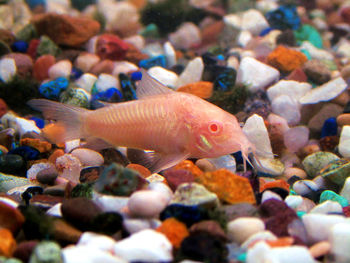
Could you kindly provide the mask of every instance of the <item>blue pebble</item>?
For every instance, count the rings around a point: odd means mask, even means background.
[[[121,73],[119,76],[120,83],[122,90],[124,100],[128,101],[137,99],[135,88],[133,83],[130,79],[126,74]]]
[[[70,79],[75,80],[79,79],[83,74],[83,71],[77,68],[73,67],[70,75]]]
[[[103,91],[99,92],[94,95],[93,94],[92,100],[97,100],[109,102],[117,102],[121,101],[122,97],[123,97],[122,92],[115,88],[110,88],[105,91]]]
[[[46,0],[26,0],[26,2],[29,6],[32,10],[33,9],[38,6],[41,5],[46,6]]]
[[[188,227],[204,219],[208,219],[208,216],[206,210],[195,205],[191,206],[179,204],[171,204],[164,209],[160,215],[160,218],[162,221],[168,218],[173,217],[186,224]]]
[[[131,80],[134,81],[138,81],[142,79],[142,73],[139,71],[135,72],[134,71],[131,75]]]
[[[37,127],[41,129],[44,128],[45,124],[45,121],[43,119],[36,117],[31,117],[30,120],[33,120],[35,123]]]
[[[272,27],[268,27],[268,28],[262,30],[259,35],[260,36],[262,37],[265,36],[273,30],[273,28]]]
[[[236,71],[232,68],[225,68],[224,71],[217,76],[214,82],[214,88],[215,90],[224,91],[229,91],[234,87],[236,80],[236,75],[237,75]]]
[[[69,83],[68,79],[67,79],[63,77],[60,77],[56,79],[45,83],[41,84],[39,88],[39,93],[46,98],[49,99],[57,100],[62,92],[68,88]]]
[[[289,29],[296,30],[300,28],[301,24],[301,20],[297,13],[296,6],[292,5],[283,5],[281,6],[275,10],[266,13],[266,17],[269,23],[271,28],[275,29],[284,30]]]
[[[222,54],[218,54],[220,55],[217,55],[217,59],[223,61],[225,60],[225,58]]]
[[[324,122],[321,132],[321,138],[328,136],[336,136],[337,134],[338,124],[337,126],[336,118],[334,117],[332,117],[328,119]]]
[[[139,67],[141,67],[147,69],[148,69],[155,66],[160,66],[164,68],[166,68],[166,57],[164,55],[160,55],[147,59],[141,60],[139,63]]]
[[[20,146],[8,152],[8,154],[13,154],[21,156],[24,160],[28,161],[29,160],[35,160],[39,159],[40,151],[32,147],[28,146]]]
[[[27,51],[28,47],[28,43],[24,41],[20,40],[19,40],[15,42],[14,42],[11,47],[14,52],[26,53],[25,52]]]

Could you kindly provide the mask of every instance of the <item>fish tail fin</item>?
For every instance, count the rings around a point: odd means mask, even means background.
[[[69,105],[48,100],[44,99],[33,99],[28,102],[28,105],[34,109],[42,112],[43,116],[47,119],[56,121],[56,131],[51,133],[48,128],[45,132],[45,127],[43,130],[46,134],[48,138],[53,140],[62,142],[74,139],[86,137],[84,130],[84,118],[86,114],[89,110]]]

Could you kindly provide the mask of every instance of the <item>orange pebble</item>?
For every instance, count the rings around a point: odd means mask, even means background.
[[[199,82],[191,83],[184,86],[179,87],[177,90],[177,91],[189,93],[197,96],[204,99],[207,99],[211,97],[213,92],[213,83],[211,82],[205,81],[201,81]]]
[[[41,152],[39,153],[42,153],[50,151],[52,147],[51,143],[44,141],[43,141],[39,139],[27,138],[23,138],[25,139],[21,139],[20,144],[23,146],[29,146],[35,148]]]
[[[278,247],[291,246],[293,244],[294,240],[292,237],[282,237],[275,240],[266,240],[266,243],[271,247]]]
[[[181,243],[188,235],[189,237],[189,232],[185,224],[181,222],[174,218],[169,218],[165,220],[164,220],[162,224],[156,229],[159,232],[164,234],[176,249],[180,248]]]
[[[151,173],[147,168],[143,166],[138,164],[131,163],[127,165],[126,168],[132,169],[136,171],[144,178],[150,177]]]
[[[48,161],[54,164],[56,163],[56,159],[59,157],[64,155],[65,154],[63,150],[61,149],[57,149],[49,156]]]
[[[264,191],[265,189],[279,187],[277,188],[282,188],[288,191],[289,192],[290,185],[284,180],[280,179],[278,180],[277,180],[269,182],[260,183],[260,192]]]
[[[280,45],[275,49],[268,55],[267,60],[268,64],[269,64],[284,72],[290,72],[302,66],[307,60],[307,58],[303,53]]]
[[[7,229],[3,228],[4,229],[0,229],[0,255],[3,256],[7,257],[11,257],[16,247],[16,242],[11,232]]]
[[[203,171],[191,161],[189,160],[184,160],[175,166],[174,169],[182,169],[187,170],[191,172],[195,178],[200,177],[203,173]]]
[[[219,199],[230,204],[233,204],[246,202],[252,204],[256,203],[255,195],[248,179],[235,174],[225,169],[220,169],[213,172],[206,172],[195,180],[202,184],[210,191],[216,194]]]

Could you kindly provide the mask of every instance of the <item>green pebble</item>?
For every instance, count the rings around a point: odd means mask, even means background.
[[[3,263],[22,263],[24,262],[20,260],[15,258],[7,258],[3,256],[0,256],[0,262]]]
[[[44,241],[40,243],[35,247],[34,251],[31,256],[30,259],[29,263],[63,263],[63,258],[60,247],[57,243],[49,241]]]
[[[324,178],[325,178],[340,186],[344,186],[342,185],[344,184],[346,179],[350,176],[350,163],[348,159],[342,158],[344,159],[335,160],[331,162],[320,171],[320,175]]]
[[[25,42],[29,43],[30,41],[31,40],[38,37],[38,35],[36,29],[33,24],[28,24],[22,28],[16,35],[16,39],[19,40],[25,41]]]
[[[57,56],[60,52],[60,48],[48,37],[44,35],[40,38],[40,42],[38,47],[37,50],[37,56],[45,55],[46,54],[50,54],[54,56]]]
[[[159,30],[157,25],[153,23],[152,23],[148,25],[139,33],[144,37],[151,38],[159,38],[160,36]]]
[[[346,198],[345,198],[330,190],[326,190],[324,191],[323,191],[320,197],[320,199],[319,203],[320,203],[324,202],[328,200],[332,201],[337,202],[343,207],[345,207],[349,205],[349,203]]]
[[[329,70],[333,71],[338,69],[337,65],[336,64],[333,60],[321,60],[322,64],[323,62],[324,64]]]
[[[323,47],[323,43],[322,38],[318,31],[312,26],[307,24],[303,24],[299,29],[294,31],[294,35],[298,45],[301,45],[303,41],[308,41],[316,47],[318,48],[322,48]]]
[[[60,94],[60,102],[70,105],[75,106],[86,108],[89,108],[90,104],[89,96],[88,92],[81,88],[76,88],[72,85],[70,85],[68,89]]]

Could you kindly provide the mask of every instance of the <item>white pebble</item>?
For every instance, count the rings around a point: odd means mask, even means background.
[[[299,195],[288,195],[285,200],[284,200],[287,205],[291,208],[295,210],[296,210],[296,208],[302,204],[303,200],[303,198]]]
[[[163,68],[159,66],[156,66],[149,69],[148,72],[151,76],[160,82],[164,85],[170,87],[175,87],[176,84],[179,78],[177,74],[169,70]]]
[[[127,38],[123,39],[124,41],[133,45],[138,49],[141,50],[144,48],[145,44],[145,40],[143,36],[139,35],[134,35],[132,36],[131,36]]]
[[[331,213],[341,213],[343,212],[343,208],[342,207],[338,202],[328,200],[324,202],[317,205],[308,212],[311,213],[326,214]]]
[[[180,87],[191,83],[197,82],[201,80],[204,69],[204,65],[203,61],[201,57],[196,57],[188,63],[186,67],[179,77],[177,83],[176,82],[176,87]]]
[[[169,201],[168,199],[168,195],[157,191],[149,190],[141,190],[133,193],[130,197],[128,203],[128,207],[130,212],[133,216],[150,218],[158,216],[161,211],[166,207]]]
[[[79,87],[85,90],[90,93],[93,87],[93,86],[97,80],[97,77],[94,75],[90,73],[84,73],[80,78],[75,81],[75,84]]]
[[[49,68],[48,73],[50,79],[55,79],[59,77],[62,77],[69,78],[70,75],[72,70],[72,63],[68,60],[62,60],[53,65]]]
[[[330,232],[330,235],[329,240],[331,244],[331,253],[335,255],[335,262],[340,263],[345,263],[350,262],[350,225],[349,223],[341,223],[334,225]]]
[[[54,217],[62,217],[61,207],[62,203],[59,203],[55,205],[50,208],[46,211],[46,214]]]
[[[103,164],[104,163],[104,159],[102,155],[99,153],[93,150],[85,148],[77,148],[72,151],[71,154],[80,160],[82,166],[99,166]]]
[[[309,131],[308,127],[304,126],[297,126],[291,128],[283,134],[284,142],[285,146],[287,147],[289,151],[294,153],[296,152],[307,144],[309,139]]]
[[[121,90],[120,84],[118,79],[114,76],[109,74],[103,73],[99,75],[97,80],[95,84],[96,88],[98,92],[102,92],[107,90],[111,88],[115,88],[119,90]]]
[[[348,125],[344,125],[342,128],[341,132],[338,146],[339,150],[339,152],[342,156],[346,158],[350,157],[350,126]]]
[[[114,247],[114,254],[121,257],[129,262],[135,261],[158,262],[169,262],[173,260],[172,251],[172,246],[168,239],[162,234],[156,231],[152,230],[144,230],[134,234],[129,237],[122,240],[116,243]]]
[[[98,249],[102,251],[111,252],[113,251],[114,246],[117,242],[112,238],[106,235],[99,234],[92,232],[84,232],[80,237],[79,241],[78,241],[77,245],[81,246],[90,246]]]
[[[111,254],[94,247],[81,245],[79,246],[75,246],[71,245],[66,247],[62,249],[62,253],[64,258],[64,262],[67,263],[97,263],[101,262],[106,263],[125,263],[129,262],[123,259],[122,259],[116,255]]]
[[[168,186],[164,183],[158,181],[154,181],[149,183],[147,188],[150,190],[160,192],[162,194],[167,198],[167,202],[170,202],[172,200],[173,196],[174,195],[172,190],[171,190],[169,186]]]
[[[343,216],[338,215],[318,214],[305,214],[302,218],[302,220],[306,229],[309,241],[309,242],[314,243],[328,240],[329,236],[330,236],[331,228],[335,225],[339,223],[344,223],[347,219]]]
[[[27,175],[26,175],[29,180],[36,180],[36,177],[37,175],[40,171],[49,169],[55,171],[55,167],[52,163],[46,162],[40,162],[42,163],[37,163],[33,164],[27,172]]]
[[[237,39],[237,43],[242,47],[245,47],[253,38],[253,36],[250,31],[244,30],[240,32]]]
[[[15,60],[11,58],[4,58],[0,60],[0,80],[7,82],[11,80],[15,75],[17,71]]]
[[[83,72],[87,72],[100,61],[100,57],[98,55],[90,53],[81,53],[76,59],[74,65],[75,63],[75,67],[82,70]]]
[[[127,61],[119,61],[114,63],[114,68],[112,74],[113,75],[117,77],[120,73],[127,74],[131,72],[137,71],[139,68],[134,64]]]
[[[167,62],[167,68],[171,68],[172,66],[176,65],[177,62],[175,49],[169,41],[167,41],[163,46]]]
[[[126,207],[129,200],[129,197],[105,195],[95,193],[93,196],[93,201],[101,208],[103,212],[119,212],[119,213]]]
[[[241,217],[229,222],[227,226],[227,233],[230,240],[239,244],[241,244],[254,234],[261,232],[265,230],[265,225],[263,221],[261,219],[253,217]]]
[[[283,200],[280,195],[277,194],[271,191],[267,190],[268,191],[264,191],[264,192],[261,199],[261,203],[265,202],[265,201],[270,199],[274,199],[278,200],[283,201]]]
[[[7,127],[12,128],[18,132],[20,136],[24,135],[26,133],[33,132],[39,134],[41,133],[41,131],[36,125],[34,121],[25,119],[26,118],[22,118],[15,116],[13,113],[9,112],[5,114],[0,118],[0,122],[3,124],[8,123]]]
[[[255,9],[251,9],[246,11],[242,14],[241,27],[242,30],[246,30],[250,32],[251,34],[256,35],[260,34],[261,31],[269,27],[269,23],[261,12]]]
[[[271,103],[275,98],[276,98],[281,95],[286,95],[298,100],[303,96],[309,91],[310,91],[312,87],[311,84],[304,82],[299,82],[291,80],[280,80],[280,81],[268,88],[266,92]]]
[[[340,195],[345,198],[350,202],[350,177],[348,177],[345,181],[345,182],[341,191],[340,190]]]
[[[150,229],[154,229],[161,225],[162,222],[160,220],[152,218],[153,219],[151,219],[127,218],[123,220],[123,226],[126,231],[131,234],[142,231],[143,230]]]
[[[244,249],[248,249],[251,245],[252,244],[256,243],[258,240],[266,240],[273,241],[277,240],[277,237],[270,231],[267,230],[265,231],[258,232],[250,236],[241,246]]]
[[[199,28],[194,23],[190,22],[186,22],[181,25],[175,32],[169,34],[169,40],[175,48],[180,49],[188,49],[192,47],[201,43],[201,33]]]
[[[279,78],[280,74],[278,70],[251,57],[244,57],[241,62],[237,74],[237,84],[243,84],[248,85],[248,89],[253,92],[263,89],[274,82]],[[251,73],[254,72],[254,74]]]
[[[286,119],[289,125],[293,126],[298,124],[300,122],[301,116],[300,109],[300,105],[298,101],[291,97],[286,95],[280,95],[273,100],[271,104],[272,110],[272,112]]]
[[[310,180],[298,180],[300,181],[296,181],[293,185],[293,190],[298,194],[304,196],[313,192],[314,191],[318,190],[318,187],[316,183]]]

